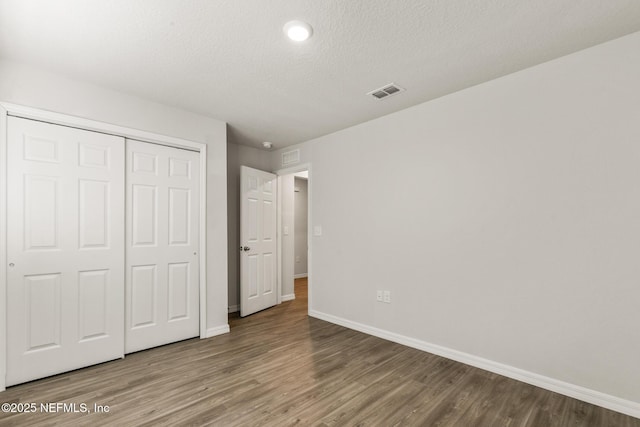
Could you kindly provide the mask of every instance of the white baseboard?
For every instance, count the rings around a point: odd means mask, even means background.
[[[200,338],[208,338],[227,333],[231,332],[228,324],[224,324],[216,327],[206,329],[205,336]]]
[[[228,307],[228,313],[234,313],[239,311],[240,309],[239,305],[233,305]]]
[[[309,309],[309,316],[342,326],[384,339],[434,354],[498,374],[536,386],[580,400],[634,417],[640,418],[640,402],[630,401],[580,386],[531,372],[459,351],[394,333],[335,316]]]
[[[288,294],[286,295],[282,295],[281,300],[283,302],[293,300],[295,300],[295,294]]]
[[[300,274],[296,274],[294,275],[294,279],[304,278],[308,277],[308,274],[306,273],[302,273]]]

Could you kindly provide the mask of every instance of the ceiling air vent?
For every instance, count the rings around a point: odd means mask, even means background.
[[[401,92],[406,90],[398,86],[392,83],[367,93],[367,95],[370,95],[377,99],[384,99]]]
[[[297,149],[295,150],[289,151],[282,153],[282,166],[285,166],[297,163],[300,161],[300,151],[301,150]]]

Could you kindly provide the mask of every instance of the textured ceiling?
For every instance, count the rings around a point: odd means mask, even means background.
[[[326,134],[633,32],[640,31],[640,0],[205,0],[0,0],[0,58],[26,63],[79,79],[226,121],[231,142],[259,147],[267,139],[278,148]],[[301,45],[285,39],[281,27],[292,18],[307,21],[315,28],[313,37]],[[364,95],[368,92],[392,81],[408,90],[381,102]]]

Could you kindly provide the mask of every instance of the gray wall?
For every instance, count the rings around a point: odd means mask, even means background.
[[[261,170],[270,171],[270,152],[232,143],[227,143],[227,195],[228,217],[227,223],[228,259],[227,271],[228,275],[228,311],[239,311],[240,291],[239,281],[240,263],[239,253],[240,239],[240,166],[247,166]]]
[[[307,274],[307,256],[308,226],[307,214],[308,216],[307,199],[308,196],[307,191],[307,179],[296,177],[294,187],[296,191],[294,193],[294,245],[295,249],[294,254],[294,273],[296,277],[301,277]]]
[[[226,154],[226,127],[225,122],[163,105],[94,85],[81,82],[41,70],[7,61],[0,61],[0,100],[89,119],[204,143],[208,145],[207,188],[207,329],[215,329],[227,326],[227,261]]]
[[[640,103],[640,32],[299,145],[303,162],[311,162],[313,192],[311,196],[312,225],[322,225],[324,235],[311,239],[313,277],[310,292],[312,314],[342,321],[473,356],[525,372],[640,404],[640,333],[640,285]],[[392,304],[376,303],[376,290],[391,290]],[[272,167],[277,169],[282,150],[272,153]]]

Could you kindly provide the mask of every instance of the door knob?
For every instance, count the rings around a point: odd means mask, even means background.
[[[245,251],[249,251],[250,249],[250,247],[246,246],[244,246],[243,249]]]

